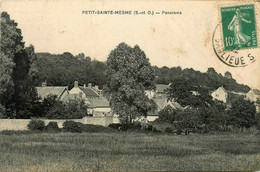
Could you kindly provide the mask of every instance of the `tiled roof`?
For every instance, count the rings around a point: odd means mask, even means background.
[[[62,100],[62,101],[67,102],[71,100],[81,100],[84,98],[79,94],[68,94],[64,96]]]
[[[81,86],[78,87],[84,92],[84,93],[88,98],[88,96],[91,97],[99,97],[99,94],[91,88],[85,87],[85,88]]]
[[[100,98],[98,98],[90,99],[88,100],[90,104],[89,107],[110,107],[109,101],[104,97]]]
[[[160,92],[164,92],[165,90],[166,89],[170,87],[169,85],[161,84],[156,84],[156,90]]]
[[[167,101],[167,99],[165,98],[161,98],[163,99],[153,99],[155,102],[157,106],[157,111],[159,111],[166,107],[167,106],[169,106],[175,109],[183,110],[184,108],[178,103],[174,101]]]
[[[165,98],[161,98],[163,99],[153,99],[156,104],[158,108],[157,110],[159,110],[159,111],[163,109],[166,105],[167,107],[167,99]]]
[[[222,86],[220,87],[214,91],[212,91],[212,93],[216,91],[221,89],[226,93],[227,93],[226,89]]]
[[[170,102],[168,103],[172,108],[176,109],[180,109],[179,110],[184,108],[178,103],[176,102]]]
[[[52,95],[57,95],[57,98],[60,99],[60,97],[63,93],[63,92],[67,90],[67,87],[61,87],[51,86],[48,86],[44,87],[36,87],[37,92],[39,97],[41,97],[41,99],[43,99],[49,95],[51,94]]]

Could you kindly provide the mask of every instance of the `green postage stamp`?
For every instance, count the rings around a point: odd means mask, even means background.
[[[220,7],[221,15],[222,31],[222,35],[223,47],[225,51],[235,50],[240,49],[245,49],[254,48],[258,47],[257,32],[255,10],[254,4],[250,4],[248,5],[244,5],[225,7]]]

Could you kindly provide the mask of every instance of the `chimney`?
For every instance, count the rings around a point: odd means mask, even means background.
[[[74,83],[74,87],[76,87],[77,89],[78,85],[78,81],[75,81]]]
[[[47,82],[45,81],[46,82],[42,82],[42,87],[46,87],[47,86]]]
[[[88,83],[88,87],[91,88],[92,86],[92,84],[90,83]]]
[[[86,88],[86,84],[84,84],[83,87]]]
[[[97,90],[98,90],[98,86],[97,84],[94,88]]]

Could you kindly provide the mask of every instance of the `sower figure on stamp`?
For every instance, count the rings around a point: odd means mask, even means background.
[[[228,29],[232,31],[234,31],[234,36],[235,36],[234,40],[234,44],[237,45],[239,46],[237,47],[241,47],[242,44],[249,46],[250,43],[249,42],[251,38],[251,37],[246,35],[243,33],[242,32],[242,21],[246,22],[247,23],[251,23],[251,21],[249,21],[242,17],[247,16],[247,14],[243,13],[241,13],[239,9],[236,9],[236,12],[232,20],[228,26]]]

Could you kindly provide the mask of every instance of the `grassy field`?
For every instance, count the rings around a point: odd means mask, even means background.
[[[140,170],[144,171],[151,170],[168,170],[172,171],[181,170],[233,170],[253,171],[260,169],[260,136],[245,134],[231,134],[201,135],[197,134],[188,136],[162,135],[135,133],[119,132],[117,133],[46,133],[24,134],[0,134],[0,171],[84,171],[88,170],[93,171],[109,170],[110,171],[118,170],[122,171],[129,170],[133,171]]]

